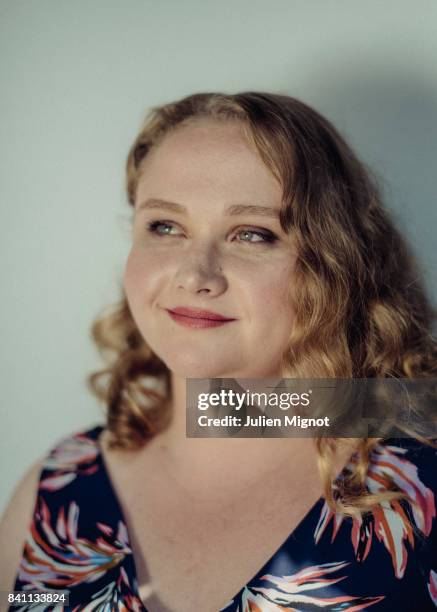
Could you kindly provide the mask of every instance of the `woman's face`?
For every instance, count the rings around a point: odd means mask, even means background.
[[[196,378],[264,378],[280,376],[280,357],[287,344],[293,322],[293,314],[288,304],[287,293],[293,271],[295,256],[290,238],[281,228],[278,216],[282,193],[278,183],[244,136],[241,126],[236,122],[199,119],[178,128],[163,139],[144,160],[136,194],[132,246],[125,269],[124,286],[132,314],[145,341],[175,375]],[[194,309],[179,315],[169,312],[179,308]],[[213,315],[200,312],[204,311],[225,317],[227,321],[212,320]],[[186,314],[203,316],[194,319]]]

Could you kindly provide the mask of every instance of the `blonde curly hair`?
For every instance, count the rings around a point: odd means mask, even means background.
[[[133,206],[142,162],[166,134],[187,122],[202,118],[240,122],[248,138],[283,188],[283,199],[280,218],[282,229],[294,234],[297,257],[290,300],[294,314],[294,324],[282,361],[284,378],[420,378],[437,376],[437,343],[432,334],[432,325],[436,317],[425,291],[421,275],[408,246],[383,207],[375,180],[330,122],[304,103],[284,95],[250,92],[233,95],[214,93],[197,94],[153,109],[148,115],[127,157],[127,192],[129,204]],[[170,371],[152,351],[136,328],[123,289],[120,301],[103,313],[92,325],[92,337],[108,365],[88,377],[89,388],[105,403],[112,448],[138,449],[167,425],[171,417]],[[325,497],[331,508],[352,515],[368,511],[381,501],[401,499],[404,495],[395,489],[371,495],[366,489],[365,482],[371,450],[381,438],[358,439],[356,470],[342,485],[341,495],[332,482],[333,461],[340,439],[319,437],[315,441]]]

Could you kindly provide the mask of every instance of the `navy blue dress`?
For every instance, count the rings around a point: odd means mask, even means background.
[[[369,491],[379,491],[393,485],[407,493],[412,501],[389,501],[361,520],[332,513],[322,496],[286,540],[250,581],[228,602],[224,602],[220,612],[345,612],[355,612],[366,609],[378,612],[427,612],[437,609],[437,521],[436,517],[437,477],[437,451],[410,438],[385,440],[373,449],[366,484]],[[33,515],[13,589],[21,591],[65,590],[69,592],[69,605],[19,603],[8,609],[21,610],[147,611],[147,600],[144,604],[139,595],[135,564],[125,519],[102,458],[99,437],[104,428],[100,425],[64,439],[57,444],[47,457],[42,471]],[[352,458],[339,476],[338,481],[354,468],[356,457]]]

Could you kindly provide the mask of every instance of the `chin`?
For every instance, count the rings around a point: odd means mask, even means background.
[[[213,364],[180,362],[166,361],[167,368],[176,376],[183,378],[212,379],[216,378],[231,379],[253,379],[276,378],[282,378],[277,374],[272,374],[271,372],[250,370],[246,367],[240,366],[236,366],[232,367],[231,364]]]
[[[205,364],[167,364],[167,366],[174,375],[184,378],[229,378],[235,377],[231,374],[230,374],[228,369],[209,366],[205,366]]]
[[[222,360],[215,360],[213,355],[205,356],[182,354],[180,351],[177,356],[173,355],[165,355],[161,357],[169,369],[174,375],[185,378],[234,378],[233,372],[236,372],[242,368],[235,367],[236,364],[231,364]]]

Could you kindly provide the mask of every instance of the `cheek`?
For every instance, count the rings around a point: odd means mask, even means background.
[[[283,264],[282,266],[276,265],[262,271],[259,270],[249,276],[245,281],[246,292],[248,297],[249,302],[252,306],[253,316],[264,326],[270,327],[274,319],[278,324],[280,320],[286,324],[291,323],[292,317],[292,312],[289,299],[290,289],[292,282],[292,266]]]
[[[125,291],[129,302],[133,301],[139,289],[141,281],[143,278],[144,270],[141,261],[141,259],[136,256],[135,251],[131,250],[126,261],[123,278],[123,282]]]
[[[152,300],[163,280],[162,276],[165,269],[162,265],[162,262],[156,261],[153,256],[147,256],[138,249],[134,247],[130,252],[126,261],[123,278],[125,291],[129,302],[132,306]]]

